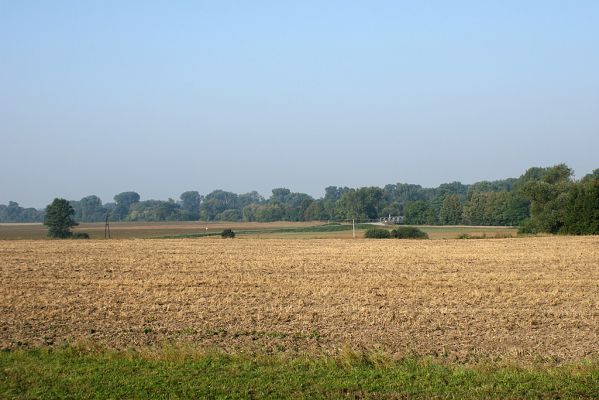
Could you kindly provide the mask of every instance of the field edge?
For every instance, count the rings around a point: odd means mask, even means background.
[[[158,397],[195,398],[199,397],[254,398],[293,398],[314,397],[337,398],[599,398],[599,360],[590,360],[552,366],[527,366],[488,364],[471,365],[447,364],[428,358],[409,357],[394,359],[382,353],[369,353],[347,350],[338,356],[290,356],[283,354],[250,355],[241,353],[229,354],[216,351],[171,347],[153,347],[136,351],[66,346],[58,348],[41,348],[0,352],[0,397],[23,398]]]

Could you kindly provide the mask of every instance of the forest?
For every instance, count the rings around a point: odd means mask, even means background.
[[[458,182],[446,183],[434,188],[425,188],[416,184],[399,183],[378,187],[353,188],[332,186],[326,187],[324,197],[316,199],[304,193],[295,193],[286,188],[275,188],[267,199],[255,191],[241,194],[216,189],[204,196],[197,191],[184,191],[177,200],[141,200],[141,195],[133,191],[120,193],[114,196],[113,202],[103,203],[99,196],[91,195],[78,200],[69,200],[78,222],[100,222],[108,218],[112,221],[245,221],[267,222],[283,220],[290,221],[313,221],[372,220],[389,216],[400,217],[404,224],[518,226],[522,232],[531,233],[541,232],[575,234],[599,234],[599,168],[579,180],[574,179],[572,170],[564,163],[550,167],[532,167],[518,178],[477,182],[469,185]],[[46,211],[33,208],[24,208],[12,201],[7,205],[0,205],[0,222],[43,222]]]

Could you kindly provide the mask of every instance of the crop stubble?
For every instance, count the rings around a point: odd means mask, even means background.
[[[531,359],[540,356],[570,361],[599,355],[599,237],[542,237],[514,239],[414,241],[232,239],[130,240],[105,241],[0,241],[0,344],[4,347],[35,346],[84,341],[120,348],[144,346],[165,341],[189,343],[235,351],[337,352],[345,346],[355,349],[379,349],[395,354],[423,354],[465,359],[475,356]]]

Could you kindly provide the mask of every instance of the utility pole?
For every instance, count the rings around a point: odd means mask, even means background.
[[[352,229],[353,239],[357,238],[356,237],[355,230],[355,219],[352,219]]]
[[[105,221],[105,231],[104,233],[105,239],[109,239],[111,238],[110,233],[109,220],[109,216],[107,213]]]

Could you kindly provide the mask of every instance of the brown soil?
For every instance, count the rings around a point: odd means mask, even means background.
[[[227,228],[238,230],[254,230],[315,226],[323,223],[318,221],[310,222],[293,222],[283,221],[263,223],[253,222],[212,222],[190,221],[169,221],[165,222],[110,222],[110,230],[112,239],[137,238],[144,238],[174,235],[213,232],[219,232]],[[40,223],[1,223],[0,228],[0,240],[28,240],[48,239],[48,232],[47,227]],[[105,223],[82,223],[73,230],[77,232],[86,232],[94,239],[104,239]]]
[[[378,349],[395,354],[426,354],[463,360],[472,357],[507,357],[531,361],[536,357],[570,360],[599,356],[599,237],[549,237],[512,239],[412,241],[232,239],[128,240],[95,241],[0,241],[0,343],[1,347],[34,346],[86,341],[118,348],[144,346],[167,341],[246,351],[337,352],[344,347]]]

